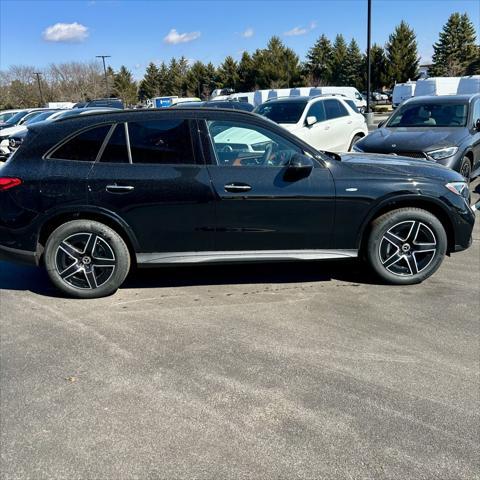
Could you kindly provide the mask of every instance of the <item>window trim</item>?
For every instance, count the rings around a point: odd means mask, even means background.
[[[112,127],[115,127],[116,123],[98,123],[100,124],[91,125],[87,126],[75,131],[49,149],[42,157],[42,160],[56,160],[74,162],[80,162],[93,164],[97,162],[99,158],[99,153],[103,153],[106,143],[110,137],[112,132]],[[81,160],[58,158],[52,158],[53,154],[71,140],[87,131],[92,130],[99,127],[103,127],[105,126],[110,126],[110,128],[106,135],[101,145],[96,157],[94,161]]]

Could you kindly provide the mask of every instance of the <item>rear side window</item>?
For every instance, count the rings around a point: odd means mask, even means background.
[[[349,115],[348,114],[348,110],[337,100],[333,99],[326,99],[325,102],[325,106],[326,116],[328,120],[333,119]]]
[[[129,159],[126,138],[125,128],[125,124],[121,123],[116,125],[114,130],[102,154],[100,162],[115,163],[129,163]]]
[[[112,125],[103,125],[98,127],[92,128],[84,131],[75,136],[59,147],[48,157],[54,159],[72,160],[79,161],[94,162],[107,135]]]
[[[152,120],[154,121],[136,122],[128,122],[129,137],[132,159],[132,163],[155,164],[195,164],[189,125],[188,121],[184,120]]]

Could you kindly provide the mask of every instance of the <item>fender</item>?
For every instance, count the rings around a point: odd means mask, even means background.
[[[373,219],[378,216],[378,213],[390,206],[399,203],[398,208],[402,208],[402,204],[408,204],[410,201],[412,205],[417,204],[417,208],[422,205],[430,204],[436,208],[441,210],[445,217],[450,223],[449,227],[453,228],[453,220],[448,210],[442,201],[437,198],[430,195],[422,194],[414,194],[410,193],[400,194],[396,191],[394,194],[380,198],[370,209],[366,215],[356,236],[356,245],[358,249],[360,249],[365,231],[368,227]]]
[[[135,234],[128,224],[119,216],[115,213],[102,207],[82,204],[77,205],[69,205],[65,207],[54,208],[46,212],[43,220],[40,226],[39,232],[43,229],[46,224],[58,217],[65,215],[76,216],[80,217],[84,214],[89,214],[94,216],[105,217],[122,230],[127,236],[134,250],[139,252],[139,244]]]

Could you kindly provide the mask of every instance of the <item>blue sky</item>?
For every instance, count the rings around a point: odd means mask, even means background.
[[[11,64],[33,65],[40,68],[53,62],[88,61],[100,54],[111,55],[110,63],[115,69],[124,64],[132,70],[136,79],[141,77],[147,64],[151,61],[158,62],[183,55],[189,59],[218,64],[227,54],[239,59],[243,50],[251,51],[264,47],[271,35],[278,35],[303,58],[308,49],[323,32],[332,39],[340,32],[349,40],[354,36],[363,50],[366,46],[366,0],[317,0],[227,1],[93,0],[60,0],[52,1],[0,0],[0,69],[7,69]],[[374,42],[384,44],[396,25],[404,18],[415,30],[419,44],[419,52],[423,61],[428,61],[432,54],[432,43],[438,39],[438,32],[453,11],[467,12],[480,34],[480,0],[373,0],[372,37]]]

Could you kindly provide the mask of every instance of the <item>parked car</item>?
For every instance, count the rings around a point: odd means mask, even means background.
[[[0,125],[4,123],[14,115],[22,110],[18,109],[9,109],[11,110],[6,110],[0,111]]]
[[[358,152],[385,153],[424,159],[444,165],[459,172],[468,180],[473,167],[480,159],[480,94],[467,95],[420,97],[414,97],[404,102],[385,123],[381,122],[377,130],[355,144],[354,150]]]
[[[22,125],[27,119],[31,117],[34,112],[39,112],[45,110],[41,108],[37,108],[35,109],[24,109],[19,111],[12,116],[4,122],[0,124],[0,130],[17,126],[18,125]]]
[[[124,109],[124,105],[122,100],[118,98],[100,98],[85,102],[81,102],[74,105],[73,108],[94,108],[92,107],[109,108]]]
[[[291,97],[268,101],[256,108],[254,112],[266,117],[287,129],[314,147],[320,150],[336,152],[349,151],[356,142],[369,133],[364,117],[347,104],[341,96],[324,95],[313,97]]]
[[[429,162],[362,154],[323,154],[275,123],[247,112],[192,108],[157,111],[123,111],[79,116],[32,125],[24,143],[0,170],[0,253],[5,259],[44,265],[53,284],[69,296],[91,298],[112,294],[123,282],[133,263],[140,267],[160,265],[350,258],[364,255],[380,278],[392,284],[411,284],[423,281],[437,270],[446,255],[469,247],[475,216],[468,203],[469,187],[460,174]]]
[[[227,100],[210,100],[212,101],[188,102],[178,103],[174,105],[174,107],[187,108],[193,107],[204,108],[225,108],[230,109],[241,110],[250,112],[254,110],[254,107],[250,103],[237,101]]]
[[[54,121],[59,119],[77,115],[81,115],[93,113],[97,113],[117,110],[110,108],[75,108],[75,109],[34,112],[37,113],[20,126],[14,127],[10,129],[6,129],[0,132],[0,162],[4,161],[20,146],[24,139],[28,130],[27,127],[32,124],[42,121]]]

